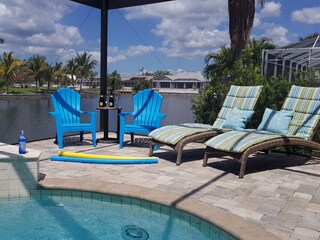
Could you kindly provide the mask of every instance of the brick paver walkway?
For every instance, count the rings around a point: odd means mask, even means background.
[[[320,160],[274,153],[267,155],[259,154],[248,161],[246,174],[243,180],[238,178],[239,164],[235,161],[223,156],[216,158],[210,158],[208,167],[202,167],[202,160],[204,151],[203,144],[191,144],[187,147],[183,157],[183,163],[179,166],[175,165],[175,154],[170,148],[162,147],[154,153],[159,159],[159,164],[128,165],[88,164],[60,162],[53,162],[47,159],[52,155],[57,155],[58,149],[57,145],[53,144],[52,139],[27,143],[28,147],[42,151],[40,170],[45,179],[56,178],[64,179],[66,178],[96,180],[124,184],[133,185],[175,193],[183,194],[187,198],[195,198],[235,214],[247,220],[284,239],[320,240]],[[77,138],[73,137],[66,141],[66,147],[62,150],[90,153],[112,155],[147,156],[148,152],[148,139],[139,136],[133,146],[125,144],[123,150],[119,149],[118,144],[99,143],[96,148],[93,148],[90,141],[77,144]],[[101,132],[97,135],[101,137]]]

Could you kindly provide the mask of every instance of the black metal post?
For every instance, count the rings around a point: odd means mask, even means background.
[[[103,0],[101,12],[101,45],[100,68],[100,94],[106,96],[107,92],[107,61],[108,41],[108,37],[107,39],[108,33],[108,0]]]
[[[101,13],[101,41],[100,46],[101,50],[100,55],[100,95],[103,95],[106,99],[107,97],[107,56],[108,40],[107,35],[108,37],[108,0],[103,0],[102,4]],[[104,129],[104,132],[109,131],[105,127],[108,123],[108,111],[104,111],[100,110],[100,129]]]

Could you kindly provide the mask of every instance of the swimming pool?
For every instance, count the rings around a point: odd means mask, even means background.
[[[209,239],[220,240],[235,240],[235,238],[221,229],[198,217],[184,211],[171,207],[143,200],[133,198],[104,194],[80,191],[60,190],[38,190],[28,197],[10,198],[0,199],[0,233],[1,239],[80,239],[92,240],[101,239],[119,240],[123,239],[128,240],[133,239],[172,240],[181,239],[186,240],[190,239],[205,240]]]

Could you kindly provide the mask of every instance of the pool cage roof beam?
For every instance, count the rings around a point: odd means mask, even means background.
[[[263,69],[262,74],[268,77],[268,72],[269,74],[268,67],[275,68],[274,71],[276,74],[278,67],[285,68],[289,68],[290,73],[293,70],[298,70],[298,66],[302,67],[306,67],[306,69],[311,69],[317,71],[320,69],[320,35],[311,39],[307,39],[301,42],[287,46],[287,47],[276,49],[264,49],[262,53],[262,65]],[[285,64],[284,61],[290,61],[290,64],[288,65]]]

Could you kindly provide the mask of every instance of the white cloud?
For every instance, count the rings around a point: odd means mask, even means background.
[[[274,17],[280,17],[281,13],[281,7],[282,7],[281,3],[275,2],[266,2],[261,10],[255,14],[254,23],[254,27],[257,27],[263,24],[263,18]]]
[[[121,54],[114,56],[108,56],[108,60],[107,58],[108,63],[115,63],[120,61],[124,61],[127,60],[127,57]]]
[[[57,49],[64,48],[68,43],[71,47],[77,45],[83,42],[83,38],[78,34],[74,34],[78,31],[78,27],[63,25],[60,22],[63,16],[68,12],[72,2],[63,0],[48,1],[38,0],[27,1],[21,0],[2,0],[0,4],[0,36],[5,39],[5,50],[13,51],[22,56],[28,54],[37,54],[48,55],[56,53]]]
[[[130,57],[141,56],[148,53],[154,52],[154,47],[150,45],[148,46],[140,45],[136,45],[138,46],[130,46],[126,51],[126,55]]]
[[[278,26],[274,24],[266,24],[265,26],[267,27],[265,32],[264,35],[265,37],[270,38],[271,38],[276,45],[280,46],[284,46],[289,44],[290,42],[287,35],[289,30],[281,26]]]
[[[260,12],[261,17],[279,17],[281,13],[281,3],[275,2],[266,2]]]
[[[319,11],[320,13],[320,7],[316,7],[312,8],[304,8],[301,10],[294,11],[292,14],[291,19],[294,21],[311,24],[315,24],[320,23],[320,16]]]
[[[149,18],[161,21],[152,29],[152,33],[159,37],[163,37],[162,46],[158,50],[171,57],[180,57],[184,56],[189,57],[203,57],[210,52],[214,51],[223,44],[229,43],[229,36],[227,30],[224,30],[228,25],[228,14],[227,1],[223,0],[218,0],[214,1],[206,0],[197,1],[191,0],[176,0],[176,1],[157,4],[157,8],[151,5],[142,6],[134,8],[128,8],[125,16],[127,20],[144,19]],[[221,27],[223,30],[219,30]]]

